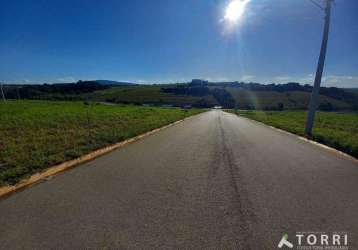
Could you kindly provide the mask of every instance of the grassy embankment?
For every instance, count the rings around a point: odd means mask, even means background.
[[[317,112],[313,132],[313,140],[317,141],[347,153],[357,158],[358,158],[358,113],[319,112]],[[304,134],[304,129],[306,118],[306,111],[242,111],[238,110],[237,113],[242,116],[288,131],[303,136]],[[235,113],[234,109],[229,111]]]
[[[171,105],[180,107],[188,104],[198,107],[212,107],[218,105],[229,108],[234,107],[241,109],[268,110],[303,110],[307,108],[310,99],[311,89],[298,84],[274,85],[268,85],[237,83],[206,83],[203,85],[197,85],[189,83],[183,84],[137,85],[109,86],[103,86],[98,83],[85,81],[71,84],[39,85],[25,85],[21,86],[13,85],[5,85],[4,92],[8,98],[17,99],[50,100],[82,101],[89,100],[100,102],[108,102],[124,104],[136,104],[140,105],[144,104],[158,106],[167,105]],[[357,89],[342,89],[322,88],[319,100],[319,109],[327,111],[339,111],[358,110],[358,94]]]
[[[276,92],[278,91],[253,91],[237,88],[229,88],[229,87],[225,89],[233,96],[237,104],[237,105],[243,109],[248,109],[251,107],[257,110],[264,110],[262,109],[271,110],[277,108],[279,103],[282,103],[285,109],[296,110],[305,110],[308,106],[311,94],[310,92],[296,91]],[[319,98],[319,104],[330,103],[334,109],[339,110],[352,110],[352,105],[348,103],[343,100],[334,99],[328,96],[320,95]]]
[[[210,106],[221,105],[217,99],[212,95],[197,96],[185,95],[178,95],[171,93],[165,93],[161,91],[161,88],[170,87],[174,87],[177,85],[137,85],[133,86],[129,86],[113,87],[109,89],[101,90],[79,96],[85,100],[88,99],[98,101],[108,101],[116,103],[134,103],[143,104],[147,103],[154,104],[171,104],[179,106],[186,104],[190,104],[194,105],[202,100]],[[307,108],[310,96],[310,92],[296,91],[276,92],[278,91],[253,91],[240,88],[226,87],[222,87],[213,85],[208,87],[212,90],[216,88],[225,89],[232,96],[239,108],[248,109],[251,107],[258,110],[265,109],[277,109],[279,103],[282,103],[285,109],[301,110]],[[320,95],[319,104],[330,103],[334,109],[341,110],[348,110],[352,109],[352,105],[342,100],[338,100],[324,95]]]
[[[48,167],[79,156],[99,148],[115,143],[186,117],[202,112],[202,110],[194,109],[186,111],[179,109],[172,109],[130,106],[111,106],[99,104],[86,105],[82,102],[23,101],[11,101],[6,103],[0,103],[0,185],[15,183],[24,177],[43,170]]]
[[[218,103],[212,95],[201,96],[179,95],[168,93],[161,92],[161,88],[166,87],[171,87],[174,85],[134,85],[136,86],[131,86],[113,87],[109,89],[97,91],[87,94],[82,94],[82,96],[85,100],[87,98],[91,100],[112,102],[115,103],[119,103],[154,104],[158,105],[169,104],[177,106],[181,106],[187,104],[193,105],[201,100],[203,100],[212,106],[218,105]]]

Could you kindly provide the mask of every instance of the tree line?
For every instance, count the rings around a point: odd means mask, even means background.
[[[46,84],[38,85],[39,84],[33,85],[4,85],[4,93],[6,98],[13,99],[30,99],[45,98],[49,99],[58,97],[62,96],[81,95],[79,94],[90,93],[99,90],[103,90],[111,87],[110,86],[101,84],[97,82],[93,81],[79,81],[75,83],[72,83]]]

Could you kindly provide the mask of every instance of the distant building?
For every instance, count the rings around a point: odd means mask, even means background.
[[[195,86],[203,86],[208,84],[208,81],[199,79],[193,79],[190,84],[190,85]]]

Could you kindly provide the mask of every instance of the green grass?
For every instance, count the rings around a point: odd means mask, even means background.
[[[177,106],[181,106],[187,104],[193,105],[203,99],[213,106],[218,104],[214,97],[210,95],[206,96],[202,96],[176,95],[171,93],[167,93],[161,92],[161,88],[166,87],[166,85],[137,85],[135,86],[129,86],[113,87],[109,89],[98,91],[88,94],[81,95],[83,98],[87,98],[92,100],[101,101],[108,101],[116,103],[123,103],[154,104],[158,105],[167,104],[171,104]]]
[[[299,91],[288,91],[284,92],[270,91],[252,91],[239,88],[232,88],[228,87],[227,90],[233,97],[236,101],[238,106],[243,109],[248,109],[251,107],[258,110],[267,109],[273,109],[277,108],[279,103],[283,104],[285,109],[296,110],[302,110],[307,108],[310,99],[311,93],[307,92]],[[347,110],[352,109],[351,105],[345,102],[338,100],[320,94],[319,101],[320,104],[326,103],[328,102],[332,104],[334,108],[341,110]]]
[[[169,84],[157,85],[142,85],[114,86],[107,89],[94,91],[90,93],[72,94],[50,93],[43,93],[33,97],[36,99],[49,100],[62,100],[79,101],[90,100],[100,102],[108,102],[126,104],[149,104],[159,106],[168,104],[176,106],[181,106],[189,104],[195,106],[201,106],[205,103],[209,107],[220,105],[220,101],[215,98],[212,93],[201,96],[197,96],[162,92],[161,88],[174,88],[180,86],[176,84]],[[241,109],[270,110],[277,110],[280,104],[286,110],[303,110],[307,108],[310,98],[311,93],[303,91],[286,91],[282,92],[274,91],[255,91],[246,89],[239,87],[225,87],[221,85],[214,85],[208,85],[210,90],[219,89],[226,90],[236,102],[236,106]],[[335,99],[324,95],[320,95],[319,104],[324,108],[331,106],[332,110],[355,110],[356,106],[343,98]],[[358,99],[358,92],[354,89],[347,89],[346,92],[356,93]],[[181,86],[190,86],[181,83]],[[225,105],[221,102],[221,106]]]
[[[135,103],[142,104],[146,103],[151,104],[172,104],[178,106],[186,104],[194,104],[202,100],[212,106],[219,105],[218,101],[211,95],[203,96],[177,95],[170,93],[161,92],[161,88],[166,87],[174,87],[175,85],[138,85],[134,86],[129,86],[113,87],[109,89],[97,91],[89,94],[83,94],[80,96],[84,99],[88,99],[98,101],[109,101],[117,103]],[[283,104],[285,109],[301,110],[307,108],[310,97],[310,92],[296,91],[279,92],[275,91],[252,91],[240,88],[227,87],[223,89],[228,91],[236,102],[239,108],[246,109],[252,108],[257,110],[270,109],[277,109],[279,103]],[[326,96],[320,95],[320,104],[327,103],[331,103],[335,109],[342,110],[348,110],[352,109],[351,105],[343,101],[334,99]],[[211,87],[211,89],[218,88],[215,86]]]
[[[204,111],[196,109],[186,111],[174,108],[170,109],[132,106],[112,106],[100,104],[85,105],[81,102],[22,101],[11,101],[0,105],[0,185],[17,183],[21,178],[43,170],[50,166],[75,158],[91,151],[123,140],[186,117]]]
[[[317,112],[313,131],[313,139],[319,142],[335,148],[358,158],[358,113],[320,112]],[[244,111],[238,110],[237,113],[242,116],[265,123],[272,126],[303,136],[304,134],[304,129],[306,118],[306,111],[300,111]],[[235,113],[234,109],[229,112]]]

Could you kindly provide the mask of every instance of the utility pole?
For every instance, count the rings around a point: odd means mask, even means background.
[[[3,84],[4,83],[0,82],[0,87],[3,101],[6,102],[6,100],[3,90]]]
[[[325,5],[326,5],[323,9],[325,13],[325,18],[324,31],[320,54],[316,73],[314,85],[310,100],[309,107],[306,124],[305,131],[306,136],[312,136],[312,130],[314,122],[315,114],[318,103],[320,87],[324,66],[327,48],[330,25],[331,13],[331,8],[333,0],[325,0]]]

